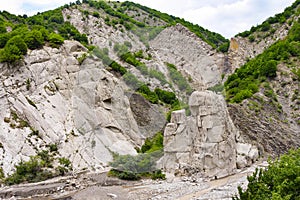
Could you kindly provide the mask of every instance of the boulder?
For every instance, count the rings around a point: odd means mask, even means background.
[[[239,137],[239,133],[232,122],[226,108],[226,104],[223,97],[210,91],[195,91],[191,96],[189,100],[189,104],[191,112],[191,116],[185,116],[184,110],[181,110],[172,112],[171,123],[167,124],[164,134],[164,157],[159,161],[159,166],[168,172],[178,175],[189,175],[195,173],[200,173],[207,177],[223,177],[234,173],[237,167],[242,168],[248,166],[252,163],[253,159],[257,159],[258,152],[256,148],[250,144],[236,142],[236,138]]]

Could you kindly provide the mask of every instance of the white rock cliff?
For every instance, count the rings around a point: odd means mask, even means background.
[[[235,127],[230,118],[226,108],[226,104],[223,97],[210,91],[196,91],[191,96],[189,102],[191,116],[186,116],[185,110],[175,111],[172,114],[171,121],[167,126],[164,133],[164,156],[160,161],[159,166],[169,172],[184,175],[189,175],[199,173],[207,177],[223,177],[228,175],[234,173],[236,168],[242,168],[251,165],[258,157],[258,149],[250,144],[245,144],[240,137],[239,132]]]

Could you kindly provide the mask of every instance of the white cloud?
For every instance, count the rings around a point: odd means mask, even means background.
[[[285,7],[290,6],[295,0],[221,0],[173,0],[174,1],[166,0],[132,0],[132,1],[170,14],[176,16],[183,18],[194,23],[202,26],[207,29],[220,33],[228,38],[233,36],[238,33],[248,29],[262,22],[267,18],[275,14],[283,11]],[[53,9],[75,0],[9,0],[9,4],[4,0],[0,0],[0,10],[6,10],[14,14],[25,14],[30,15],[47,10]]]
[[[30,15],[37,14],[35,13],[45,11],[47,10],[54,9],[65,4],[70,2],[72,0],[50,0],[52,1],[46,0],[9,0],[9,4],[6,0],[1,0],[0,5],[0,10],[5,10],[9,12],[14,14],[21,15],[25,14]]]
[[[184,18],[189,21],[204,27],[205,28],[220,33],[226,37],[229,38],[240,32],[244,31],[262,22],[269,17],[275,14],[283,11],[285,7],[290,6],[295,0],[282,0],[278,1],[270,0],[221,0],[223,1],[215,0],[206,1],[202,0],[176,0],[171,2],[166,0],[158,0],[133,0],[133,1],[176,16]]]

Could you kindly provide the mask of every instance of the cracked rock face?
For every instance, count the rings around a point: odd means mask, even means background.
[[[136,155],[135,147],[141,145],[146,136],[140,128],[130,107],[130,96],[126,95],[127,86],[119,79],[105,69],[102,62],[92,57],[88,58],[80,65],[76,59],[87,51],[81,44],[75,41],[66,41],[60,49],[54,49],[47,47],[29,52],[25,59],[23,64],[15,67],[2,64],[0,66],[1,79],[0,100],[0,139],[1,145],[0,150],[1,164],[5,173],[11,173],[15,165],[22,160],[28,160],[30,156],[35,155],[49,144],[57,144],[60,157],[68,157],[73,165],[74,170],[104,168],[112,159],[112,153]],[[161,112],[151,112],[151,118],[156,119],[165,118]],[[154,128],[152,119],[147,125]],[[162,119],[162,124],[155,129],[162,129],[164,125]],[[149,110],[157,109],[148,104]],[[141,113],[141,117],[147,113]],[[151,135],[149,131],[147,136]]]
[[[226,109],[226,104],[223,97],[210,91],[196,91],[190,96],[189,104],[191,112],[191,116],[186,116],[184,110],[176,111],[172,112],[171,122],[166,127],[164,134],[164,156],[160,161],[159,166],[172,173],[179,174],[187,174],[200,173],[208,177],[223,177],[233,173],[236,168],[242,168],[251,165],[258,157],[258,149],[250,144],[244,143],[240,137],[239,133],[232,122]]]
[[[224,63],[225,59],[223,54],[217,52],[210,46],[188,30],[188,29],[179,24],[165,29],[150,43],[151,47],[156,50],[159,56],[159,59],[164,60],[170,63],[176,63],[178,70],[193,80],[193,87],[198,90],[202,90],[215,85],[221,81],[221,74],[223,73]]]

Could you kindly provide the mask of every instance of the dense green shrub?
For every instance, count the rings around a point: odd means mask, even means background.
[[[27,46],[23,39],[19,36],[15,36],[8,40],[4,48],[0,50],[0,62],[5,62],[12,63],[16,61],[21,59],[23,55],[25,55],[27,52]]]
[[[43,160],[41,160],[41,158],[37,157],[31,157],[29,161],[26,162],[22,161],[16,166],[16,172],[11,175],[5,179],[5,184],[9,185],[18,184],[24,182],[36,182],[43,181],[47,179],[52,177],[52,173],[49,171],[44,169],[45,164]]]
[[[73,169],[70,160],[66,158],[58,158],[58,164],[57,168],[53,169],[53,164],[57,162],[56,158],[54,157],[57,150],[57,145],[53,144],[48,145],[49,150],[43,150],[38,152],[36,156],[31,156],[29,161],[22,161],[14,167],[16,167],[15,172],[4,179],[4,184],[10,185],[22,183],[27,182],[38,182],[43,181],[56,176],[63,175]]]
[[[272,45],[266,50],[261,54],[254,58],[238,69],[233,74],[229,76],[224,85],[226,90],[226,96],[228,101],[238,103],[245,99],[250,97],[257,92],[259,87],[261,83],[269,79],[276,77],[277,65],[282,62],[289,62],[291,57],[299,55],[300,45],[298,38],[300,27],[299,23],[295,22],[293,26],[289,32],[287,38],[279,41]]]
[[[129,52],[128,47],[127,45],[123,44],[116,43],[113,48],[113,49],[117,54],[117,55],[121,57],[123,55]]]
[[[135,173],[128,171],[120,171],[115,169],[111,169],[108,174],[108,176],[112,176],[120,178],[119,179],[132,181],[141,179],[141,177],[139,173]]]
[[[271,77],[276,77],[277,65],[277,61],[273,60],[268,60],[264,65],[263,63],[260,69],[260,73],[262,76]]]
[[[139,88],[139,87],[144,84],[136,78],[136,76],[129,72],[127,72],[123,77],[126,84],[130,87],[135,90]]]
[[[138,156],[126,155],[115,155],[114,158],[113,162],[110,163],[110,166],[114,169],[110,170],[110,171],[108,175],[115,176],[121,179],[130,180],[137,180],[143,177],[147,178],[148,177],[154,179],[165,179],[165,175],[159,170],[156,169],[156,162],[163,154],[164,153],[160,150],[161,151],[155,151],[147,153],[143,153],[136,155]]]
[[[83,54],[77,58],[77,60],[79,63],[81,65],[87,57],[88,55],[85,53]]]
[[[172,105],[174,103],[178,101],[177,97],[176,97],[175,93],[163,90],[159,88],[157,88],[156,87],[155,92],[157,95],[159,99],[160,100],[165,103],[168,104]]]
[[[147,138],[141,148],[141,153],[150,153],[155,151],[162,150],[163,148],[163,134],[160,132],[158,132],[158,134],[157,132],[153,138]]]
[[[155,180],[158,179],[165,179],[165,174],[163,174],[161,170],[156,170],[156,163],[163,155],[163,135],[160,131],[151,138],[147,138],[139,151],[137,156],[125,155],[122,156],[118,155],[114,155],[114,161],[109,164],[113,169],[109,171],[109,175],[119,177],[117,178],[128,180],[137,180],[143,177],[147,178],[151,178]]]
[[[115,71],[121,74],[122,75],[126,74],[127,72],[126,68],[125,68],[121,65],[118,63],[114,61],[113,61],[109,66]]]
[[[58,34],[54,33],[51,33],[49,36],[49,45],[54,48],[59,48],[59,46],[63,44],[64,40],[64,38]]]
[[[300,41],[300,33],[299,35],[300,31],[300,23],[294,23],[294,24],[289,33],[290,36],[289,37],[290,40],[293,41]]]
[[[300,199],[300,149],[296,150],[290,150],[287,154],[283,155],[278,159],[274,161],[269,161],[269,166],[265,169],[256,170],[253,174],[247,178],[249,182],[247,188],[244,192],[240,186],[238,189],[239,192],[238,197],[232,198],[235,200],[250,200],[254,199],[267,200],[271,199],[274,200],[280,199],[289,200],[296,200]]]
[[[0,24],[0,34],[6,33],[7,32],[6,27],[4,24]]]
[[[216,92],[216,93],[221,92],[224,90],[224,85],[222,84],[217,84],[209,88],[208,89],[208,90]]]
[[[15,36],[8,40],[8,43],[7,41],[6,46],[16,46],[20,51],[22,55],[25,55],[27,52],[27,46],[22,37],[18,35],[16,36]]]
[[[100,16],[101,15],[97,12],[95,10],[92,14],[94,17],[99,18]]]
[[[122,54],[120,57],[121,59],[129,64],[133,65],[134,66],[144,75],[149,75],[149,72],[147,66],[145,64],[138,60],[136,58],[131,52],[129,52]]]
[[[13,32],[0,34],[0,48],[4,48],[4,47],[9,39],[17,35],[23,38],[27,44],[28,48],[33,49],[41,48],[45,41],[49,42],[50,46],[58,48],[62,43],[60,38],[52,34],[57,34],[66,39],[74,39],[86,45],[88,44],[88,37],[84,34],[80,34],[78,30],[72,25],[68,22],[64,22],[62,12],[62,8],[58,8],[58,9],[46,11],[47,12],[39,13],[31,17],[24,16],[22,17],[13,15],[6,12],[1,12],[0,15],[5,16],[5,21],[13,28]],[[21,58],[20,56],[10,56],[12,57]],[[12,58],[8,60],[13,60]]]
[[[269,30],[270,30],[271,26],[269,23],[270,22],[264,22],[261,26],[261,31],[265,32]]]
[[[255,39],[254,35],[250,35],[252,36],[249,36],[249,40],[250,42],[254,42],[255,40]]]
[[[137,92],[138,92],[144,96],[147,100],[154,104],[157,104],[159,99],[156,93],[150,90],[148,86],[145,84],[141,85],[137,90]]]
[[[229,42],[224,42],[226,43],[221,44],[218,49],[218,51],[225,53],[228,52],[228,51],[230,44]]]
[[[42,47],[44,43],[44,38],[41,32],[37,30],[33,30],[29,32],[25,35],[25,39],[24,39],[29,49],[37,49]]]
[[[0,62],[5,62],[12,63],[16,61],[21,59],[22,58],[22,54],[18,47],[15,45],[11,45],[5,48],[0,50]]]
[[[10,34],[6,34],[8,33],[4,34],[0,34],[0,48],[3,48],[6,44],[7,42],[10,38]]]

